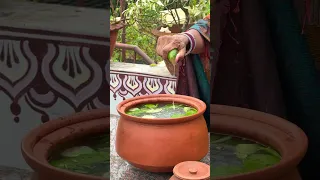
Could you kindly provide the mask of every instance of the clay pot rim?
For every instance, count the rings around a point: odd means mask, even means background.
[[[110,117],[110,109],[97,109],[89,111],[85,112],[81,112],[60,118],[53,120],[43,124],[32,130],[23,138],[21,145],[21,151],[24,158],[30,166],[33,170],[34,169],[37,173],[40,168],[51,174],[61,174],[65,177],[70,177],[73,179],[101,180],[105,180],[109,178],[100,177],[87,175],[73,172],[68,170],[60,169],[50,165],[48,161],[45,162],[40,159],[42,158],[38,156],[33,152],[34,148],[42,139],[60,129],[66,128],[69,126],[89,121],[90,120],[97,120],[103,118]],[[27,161],[32,161],[32,163],[37,165],[31,166]],[[48,128],[50,130],[44,130]]]
[[[141,123],[150,124],[162,124],[160,125],[169,124],[173,124],[182,123],[193,120],[200,116],[202,116],[206,109],[207,108],[205,103],[199,99],[189,96],[182,95],[164,94],[154,94],[152,95],[148,95],[138,96],[124,100],[117,105],[117,109],[118,113],[126,119]],[[130,108],[136,105],[145,103],[156,102],[169,102],[175,101],[173,102],[178,103],[189,105],[197,109],[199,111],[195,114],[190,116],[188,116],[177,118],[159,118],[155,119],[149,118],[142,118],[128,115],[124,112]]]
[[[280,149],[276,147],[276,141],[280,141],[281,137],[278,136],[278,139],[272,138],[272,135],[266,135],[267,139],[271,142],[268,145],[278,151],[281,155],[281,159],[279,163],[269,167],[255,171],[251,172],[227,176],[220,177],[216,177],[217,180],[225,180],[242,179],[240,180],[250,179],[253,177],[262,177],[270,175],[270,174],[274,175],[286,173],[296,167],[302,159],[306,153],[308,144],[308,139],[306,135],[299,127],[292,123],[279,117],[269,114],[253,110],[243,108],[233,107],[221,105],[211,105],[210,109],[211,116],[212,114],[219,115],[224,115],[236,117],[240,118],[244,121],[250,121],[254,122],[259,123],[260,126],[256,128],[251,128],[258,125],[257,124],[250,127],[248,127],[246,123],[233,122],[242,130],[238,132],[231,131],[222,133],[223,129],[230,129],[230,125],[232,122],[220,121],[216,119],[210,118],[211,123],[210,132],[226,134],[241,137],[248,135],[248,131],[254,131],[258,134],[265,129],[260,127],[263,126],[270,129],[271,128],[279,130],[288,136],[285,136],[287,141],[281,141],[286,145],[282,145]],[[262,139],[256,137],[245,137],[250,140],[251,140],[265,144]],[[236,127],[232,127],[233,129]]]

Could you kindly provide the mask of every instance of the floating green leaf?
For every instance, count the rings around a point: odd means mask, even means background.
[[[174,107],[178,105],[168,104],[163,107],[166,109],[171,109],[176,108]]]
[[[162,111],[162,109],[160,108],[156,108],[158,109],[151,109],[146,111],[146,113],[157,113]]]
[[[151,109],[157,108],[158,106],[158,104],[145,104],[144,107]]]
[[[279,158],[280,159],[281,159],[281,155],[276,151],[275,150],[268,147],[262,147],[261,146],[260,151],[264,151],[269,154]]]
[[[94,152],[96,153],[87,154],[83,154],[76,157],[66,158],[54,160],[50,161],[50,164],[56,167],[66,169],[64,168],[71,169],[79,169],[76,167],[83,166],[89,166],[92,164],[100,162],[106,161],[106,157],[105,154],[98,152]]]
[[[192,107],[185,107],[183,108],[184,112],[188,112],[191,108]]]
[[[132,108],[132,111],[131,109],[125,113],[132,116],[138,116],[144,113],[148,110],[151,110],[148,108]]]
[[[236,154],[239,159],[245,159],[247,156],[252,154],[255,153],[260,150],[260,146],[257,144],[238,144],[236,147]]]
[[[95,152],[96,151],[91,148],[86,146],[81,146],[79,147],[75,147],[68,149],[61,153],[62,156],[67,157],[76,157],[80,155],[87,154],[91,154]]]
[[[177,118],[184,117],[186,115],[182,114],[174,114],[170,117],[173,118]]]
[[[279,158],[272,155],[264,154],[250,154],[245,160],[244,158],[243,165],[244,169],[246,172],[255,171],[255,170],[265,168],[273,165],[279,162],[280,159]]]
[[[198,112],[197,109],[193,108],[189,108],[188,110],[187,108],[185,112],[187,113],[184,115],[189,116],[196,114]],[[184,108],[184,110],[185,110],[185,109]]]
[[[280,154],[276,151],[269,147],[267,147],[257,143],[248,141],[248,140],[231,136],[225,135],[216,134],[212,133],[210,137],[211,144],[215,144],[216,149],[214,149],[215,156],[223,156],[215,158],[220,160],[225,156],[229,156],[233,150],[235,157],[231,157],[235,160],[230,160],[224,165],[215,166],[211,165],[212,169],[211,172],[211,176],[216,177],[221,176],[225,176],[239,174],[256,171],[271,166],[280,162],[281,158]],[[224,150],[228,152],[227,154],[224,154]],[[225,159],[231,158],[230,156]],[[228,163],[231,161],[231,164]]]
[[[129,112],[133,112],[138,111],[141,109],[139,108],[131,108],[130,110],[129,108]]]

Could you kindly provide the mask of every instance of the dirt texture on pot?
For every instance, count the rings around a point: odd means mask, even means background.
[[[209,143],[208,132],[203,114],[206,108],[205,103],[198,99],[189,96],[165,94],[154,94],[156,95],[140,96],[128,99],[118,104],[117,109],[120,115],[116,137],[116,150],[119,156],[134,166],[147,171],[156,172],[172,172],[174,166],[183,161],[197,161],[205,157],[208,152]],[[130,116],[125,113],[127,110],[140,104],[155,103],[171,103],[173,102],[192,106],[198,110],[196,114],[189,116],[177,118],[149,119]]]
[[[248,173],[241,174],[225,177],[214,178],[220,180],[302,180],[297,170],[297,166],[303,158],[307,150],[308,142],[307,136],[305,134],[300,128],[290,122],[273,115],[268,114],[252,110],[242,108],[219,105],[211,105],[210,110],[211,116],[210,120],[211,124],[210,132],[231,135],[248,139],[272,147],[280,153],[282,157],[281,161],[276,165],[260,170]]]
[[[57,147],[64,144],[73,142],[85,137],[92,135],[106,133],[110,133],[109,127],[110,127],[110,113],[109,109],[97,109],[78,113],[47,122],[34,129],[29,132],[22,142],[21,150],[24,158],[27,163],[35,172],[34,180],[106,180],[106,178],[86,175],[76,173],[56,168],[52,166],[48,163],[48,159],[53,151],[57,150]]]
[[[113,54],[117,38],[118,32],[120,29],[124,28],[125,25],[123,24],[125,23],[119,22],[111,24],[110,25],[110,60]]]

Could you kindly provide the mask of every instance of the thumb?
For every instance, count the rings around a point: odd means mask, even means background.
[[[182,48],[184,49],[181,49],[178,53],[176,57],[175,62],[178,63],[178,61],[183,59],[185,56],[186,52],[186,48]]]

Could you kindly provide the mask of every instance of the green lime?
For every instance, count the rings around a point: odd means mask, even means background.
[[[178,50],[176,49],[171,50],[168,54],[168,58],[170,62],[171,60],[171,63],[175,63],[175,59],[178,53]]]

